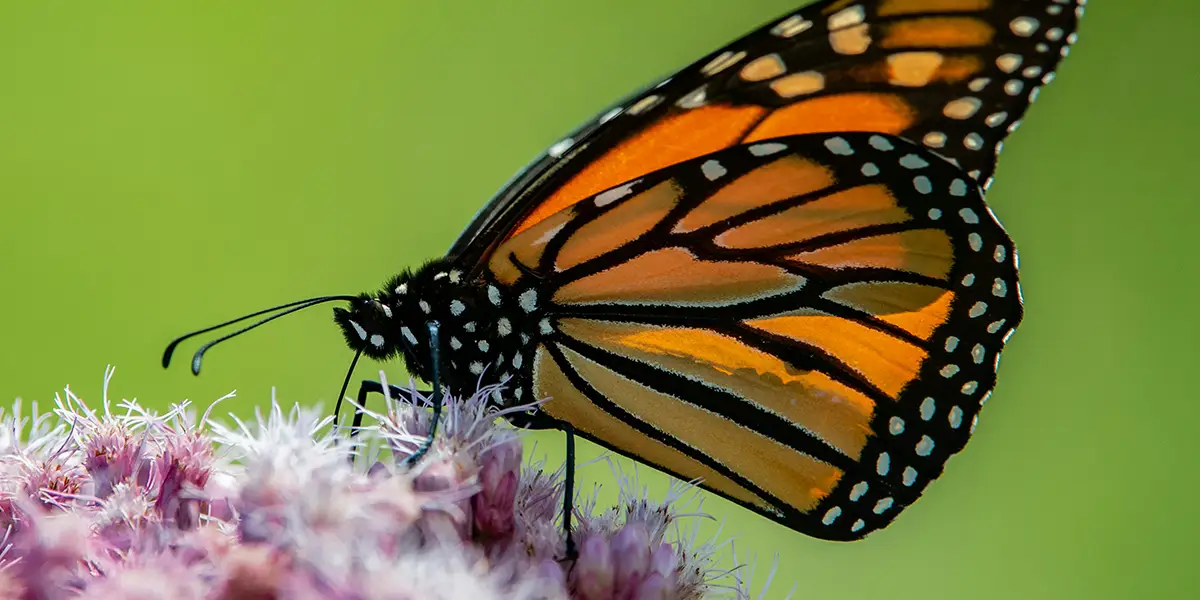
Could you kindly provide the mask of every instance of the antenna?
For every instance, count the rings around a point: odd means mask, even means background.
[[[226,327],[265,314],[274,313],[238,330],[219,337],[201,346],[193,356],[191,369],[194,375],[199,375],[203,356],[208,350],[217,344],[250,331],[273,320],[316,305],[331,302],[342,301],[353,302],[359,299],[355,296],[337,295],[317,297],[287,303],[258,311],[212,326],[191,332],[176,338],[168,344],[163,355],[162,362],[163,368],[168,368],[174,351],[181,342],[196,336]]]

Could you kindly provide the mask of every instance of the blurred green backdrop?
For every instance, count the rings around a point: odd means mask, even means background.
[[[105,364],[118,366],[113,392],[161,406],[185,397],[204,404],[236,387],[240,414],[267,403],[274,385],[282,402],[330,402],[350,357],[324,308],[290,318],[213,352],[200,379],[188,374],[186,353],[170,372],[157,366],[164,342],[178,333],[281,301],[374,288],[396,270],[441,253],[484,201],[518,168],[572,127],[628,92],[794,7],[797,0],[581,0],[292,2],[3,2],[0,17],[0,397],[48,400],[67,383],[87,399],[97,399]],[[1005,355],[1000,386],[987,408],[974,441],[921,500],[890,528],[856,544],[810,540],[715,499],[706,503],[738,537],[739,552],[758,555],[760,580],[774,552],[782,565],[769,597],[782,597],[795,582],[799,598],[1195,598],[1200,592],[1197,508],[1200,404],[1192,383],[1200,356],[1196,318],[1198,198],[1193,185],[1200,102],[1199,4],[1188,0],[1093,2],[1073,55],[1008,146],[989,199],[1021,248],[1027,319]],[[539,445],[561,460],[559,436],[538,435]],[[593,466],[584,476],[613,487],[606,467]],[[365,363],[358,374],[369,377],[379,366]]]

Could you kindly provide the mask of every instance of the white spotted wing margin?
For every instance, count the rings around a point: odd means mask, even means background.
[[[948,458],[966,445],[980,409],[995,385],[999,352],[1022,317],[1015,247],[983,200],[981,187],[953,165],[928,150],[897,136],[849,132],[782,137],[730,148],[652,173],[625,187],[619,199],[601,195],[581,201],[532,267],[549,297],[542,358],[529,374],[535,395],[551,368],[576,391],[574,400],[560,393],[544,406],[551,417],[563,419],[569,402],[583,402],[639,432],[636,442],[622,443],[582,418],[571,422],[581,436],[685,479],[708,478],[701,485],[797,531],[827,540],[855,540],[886,526],[941,473]],[[572,240],[615,211],[656,220],[634,239],[582,258]]]

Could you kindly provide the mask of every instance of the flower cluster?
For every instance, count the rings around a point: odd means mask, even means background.
[[[319,411],[295,407],[285,412],[273,398],[270,410],[248,422],[235,417],[226,425],[211,418],[212,406],[198,419],[185,400],[160,416],[129,399],[112,404],[107,396],[112,370],[106,372],[102,405],[95,410],[67,387],[51,413],[23,414],[19,399],[0,420],[0,598],[329,599],[682,599],[748,595],[736,571],[717,570],[717,553],[728,545],[696,542],[695,534],[681,533],[681,522],[698,514],[681,512],[697,500],[691,486],[675,486],[661,502],[652,501],[633,478],[622,478],[619,506],[598,511],[594,499],[580,494],[573,511],[576,558],[570,561],[562,528],[563,470],[548,470],[541,462],[524,462],[520,432],[504,424],[485,400],[495,389],[482,389],[470,398],[447,398],[435,442],[414,466],[407,459],[429,438],[429,399],[412,390],[372,415],[377,424],[350,436]]]

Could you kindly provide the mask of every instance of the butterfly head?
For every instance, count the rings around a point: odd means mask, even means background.
[[[334,308],[334,321],[341,330],[347,343],[353,350],[360,351],[368,357],[381,361],[393,358],[403,351],[402,333],[403,325],[396,326],[396,304],[394,299],[378,294],[363,293],[350,303],[349,308]]]
[[[429,264],[416,271],[405,271],[390,279],[377,291],[360,294],[345,308],[334,309],[334,319],[350,348],[376,360],[385,361],[401,356],[410,373],[424,380],[428,374],[431,356],[428,323],[437,321],[446,339],[459,332],[464,324],[459,322],[464,310],[477,304],[472,287],[464,284],[461,273],[438,261]]]

